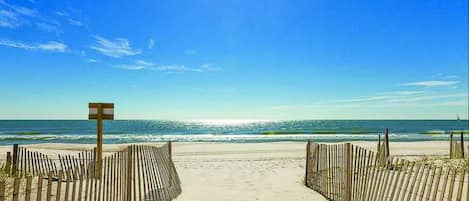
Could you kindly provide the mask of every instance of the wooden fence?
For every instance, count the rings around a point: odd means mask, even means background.
[[[36,174],[23,174],[21,167],[31,167],[29,166],[19,166],[17,175],[0,178],[0,201],[16,201],[21,200],[28,201],[33,200],[38,201],[42,200],[49,201],[76,201],[118,201],[147,200],[168,201],[173,199],[181,193],[180,181],[171,157],[171,144],[168,143],[160,147],[141,145],[131,145],[122,150],[103,158],[102,163],[102,173],[99,177],[94,174],[97,170],[95,165],[96,161],[92,160],[89,162],[85,161],[90,158],[95,159],[89,153],[85,152],[85,156],[72,158],[68,156],[60,156],[63,160],[59,160],[63,169],[57,170],[57,174],[52,170],[45,174],[40,171]]]
[[[7,157],[6,162],[3,166],[8,166],[9,174],[19,176],[28,176],[48,175],[51,171],[55,177],[58,175],[58,170],[70,170],[72,175],[76,171],[80,171],[82,167],[89,168],[93,168],[94,162],[96,159],[96,147],[92,150],[82,151],[77,154],[61,155],[59,153],[57,158],[51,158],[45,154],[41,153],[41,152],[29,150],[28,148],[19,146],[16,143],[13,147],[12,152],[7,152]],[[55,162],[58,161],[58,164]]]
[[[465,158],[465,155],[468,156],[465,153],[464,140],[464,134],[462,131],[460,134],[460,138],[458,142],[457,138],[456,140],[454,136],[456,133],[451,132],[449,142],[450,140],[450,148],[449,155],[451,159],[458,159]]]
[[[330,200],[337,201],[424,201],[459,201],[464,200],[469,201],[469,187],[468,183],[469,177],[467,165],[463,167],[450,167],[429,163],[414,162],[395,157],[388,157],[385,163],[380,163],[379,154],[349,143],[341,144],[320,144],[308,142],[305,184],[310,188],[320,193]]]

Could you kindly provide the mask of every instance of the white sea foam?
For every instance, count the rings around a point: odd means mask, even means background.
[[[200,134],[182,135],[140,134],[107,134],[102,136],[106,143],[117,143],[140,142],[153,142],[170,141],[193,142],[253,142],[288,141],[304,141],[308,140],[329,141],[364,140],[377,140],[379,136],[368,134],[299,134],[277,135],[252,135],[241,134],[237,135],[213,134]],[[1,135],[0,140],[5,142],[18,140],[27,143],[50,142],[62,142],[85,143],[93,142],[96,138],[96,136],[91,134],[86,135],[60,134],[43,134],[41,135],[26,136],[10,135]],[[429,137],[425,136],[412,134],[391,134],[390,139],[399,141],[414,140],[423,140],[423,137]],[[445,138],[445,136],[431,136],[432,139],[436,139]]]

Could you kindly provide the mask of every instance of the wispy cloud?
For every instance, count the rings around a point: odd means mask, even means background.
[[[39,29],[43,31],[50,32],[61,33],[59,28],[60,24],[56,21],[40,14],[37,10],[21,6],[14,5],[8,3],[3,0],[0,0],[0,27],[10,28],[14,29],[24,25],[34,25]]]
[[[80,26],[78,27],[84,26],[83,22],[76,20],[73,19],[69,19],[67,20],[69,24],[75,26]]]
[[[441,99],[454,98],[458,98],[468,96],[464,93],[446,93],[442,94],[436,93],[426,93],[422,91],[397,91],[395,92],[377,93],[374,95],[355,98],[345,99],[330,102],[347,103],[360,103],[367,104],[375,102],[376,103],[382,103],[386,102],[391,103],[404,103],[424,101],[432,101]]]
[[[154,65],[153,63],[147,62],[143,60],[138,60],[131,64],[123,64],[115,65],[116,68],[128,70],[140,70],[151,69]]]
[[[95,44],[91,46],[90,47],[90,48],[99,52],[104,55],[116,58],[127,56],[137,55],[141,53],[141,51],[139,50],[132,49],[128,40],[129,39],[123,38],[117,38],[113,40],[108,39],[98,36],[94,36],[95,40]]]
[[[189,55],[194,55],[198,53],[198,51],[194,49],[186,49],[184,52],[184,54]]]
[[[18,18],[16,14],[10,11],[4,10],[0,10],[0,27],[13,28],[15,28],[21,25],[21,21]]]
[[[0,5],[5,8],[11,10],[11,11],[16,13],[17,14],[30,17],[35,17],[39,15],[39,13],[37,10],[28,8],[26,7],[18,6],[11,4],[8,3],[3,0],[0,0]]]
[[[86,25],[80,20],[79,20],[75,18],[80,18],[82,17],[75,15],[77,14],[72,14],[67,11],[57,11],[54,13],[64,19],[67,23],[73,26],[82,27]],[[79,12],[77,11],[73,12],[71,13],[74,13]],[[70,10],[69,8],[68,10]]]
[[[433,80],[429,81],[414,82],[406,83],[400,85],[407,86],[415,86],[430,87],[447,86],[453,86],[459,83],[459,81],[454,81],[436,80]]]
[[[207,71],[219,71],[222,69],[218,66],[213,64],[206,63],[208,64],[203,64],[199,66],[198,70],[202,72]]]
[[[55,41],[51,41],[44,43],[33,44],[29,44],[21,42],[13,41],[3,39],[5,40],[0,40],[0,45],[10,47],[23,49],[28,50],[36,50],[54,52],[63,52],[67,51],[67,47],[68,46],[63,43]]]
[[[217,71],[221,69],[217,66],[210,64],[205,64],[201,65],[198,67],[194,68],[185,66],[185,65],[176,64],[166,65],[157,65],[153,63],[142,60],[138,60],[131,64],[123,64],[115,65],[114,67],[121,69],[130,70],[146,70],[162,72],[169,73],[174,73],[195,72],[208,72]]]
[[[153,49],[153,48],[155,44],[154,40],[153,39],[149,39],[148,48],[149,49]]]
[[[87,63],[97,63],[98,61],[99,60],[89,58],[84,61]]]
[[[50,32],[58,34],[62,33],[63,32],[59,29],[57,24],[53,24],[44,22],[40,22],[36,23],[36,25],[39,29],[44,31],[46,32]]]
[[[269,109],[276,110],[303,110],[301,111],[310,110],[314,111],[335,108],[357,108],[361,110],[366,110],[366,108],[381,109],[385,107],[390,108],[403,108],[410,107],[414,108],[419,107],[436,107],[447,106],[454,107],[467,106],[468,104],[466,98],[469,95],[465,93],[447,93],[445,94],[423,94],[417,95],[375,96],[371,96],[363,98],[354,98],[343,100],[336,100],[316,102],[301,104],[294,104],[280,105],[269,107]]]
[[[68,17],[69,16],[68,12],[64,11],[56,11],[55,14],[61,16]]]
[[[154,69],[158,71],[170,73],[174,73],[193,72],[200,72],[198,73],[206,72],[210,72],[219,71],[221,68],[217,66],[211,65],[211,63],[208,67],[207,64],[203,64],[198,67],[195,68],[187,67],[184,65],[164,65],[155,67]]]

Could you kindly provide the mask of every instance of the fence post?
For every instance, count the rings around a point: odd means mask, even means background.
[[[377,151],[379,153],[381,149],[381,134],[378,134],[378,138]]]
[[[172,143],[170,140],[168,143],[168,147],[169,157],[170,161],[172,161]]]
[[[386,159],[389,158],[390,154],[389,143],[389,130],[387,127],[385,130],[385,157]]]
[[[309,140],[307,141],[306,152],[306,161],[305,170],[306,168],[305,177],[305,185],[308,186],[309,173],[309,169],[310,155],[310,149],[311,141]]]
[[[12,163],[11,159],[12,160],[11,156],[11,152],[7,152],[6,161],[6,165],[5,170],[6,174],[10,175],[8,174],[12,173],[10,172],[11,168],[11,161]]]
[[[92,178],[97,178],[97,158],[96,153],[97,155],[97,150],[95,146],[93,149],[93,153],[92,158],[93,156],[92,162],[93,160],[92,167],[93,172],[92,174]]]
[[[463,160],[464,158],[464,136],[463,138],[464,133],[465,132],[461,131],[460,139],[461,143],[460,141],[461,147],[461,156]]]
[[[168,150],[169,160],[171,164],[173,162],[172,157],[172,143],[170,140],[168,143]],[[173,184],[173,173],[171,170],[169,173],[169,183],[171,187]]]
[[[351,167],[352,161],[352,147],[350,143],[345,143],[345,178],[346,176],[345,181],[345,200],[343,201],[351,201],[352,199],[352,192],[351,190],[352,186],[352,171]]]
[[[131,201],[132,193],[132,173],[133,159],[132,161],[133,153],[132,155],[133,149],[133,147],[134,146],[130,145],[127,150],[128,154],[127,161],[127,191],[126,196],[127,196],[126,200],[129,201]]]
[[[13,151],[12,168],[12,173],[15,177],[16,176],[18,165],[18,156],[19,158],[18,153],[18,144],[14,144],[13,147]]]
[[[450,135],[450,147],[449,156],[451,160],[453,157],[453,132],[451,132]]]

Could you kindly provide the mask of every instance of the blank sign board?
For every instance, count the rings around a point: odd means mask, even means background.
[[[114,118],[114,104],[112,103],[89,103],[89,119],[97,119],[99,115],[99,111],[101,111],[101,115],[102,119],[107,120],[113,120]]]

